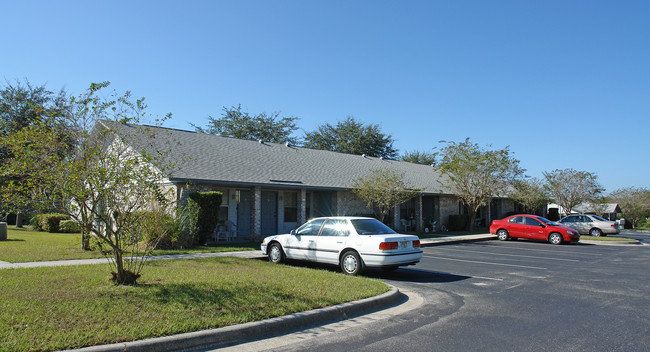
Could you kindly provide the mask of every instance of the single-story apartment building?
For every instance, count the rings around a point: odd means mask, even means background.
[[[233,239],[258,239],[271,234],[286,233],[315,217],[341,215],[372,215],[373,211],[352,192],[355,181],[376,169],[393,169],[403,173],[407,184],[422,191],[419,196],[395,208],[391,215],[391,225],[400,231],[412,232],[423,231],[433,220],[446,225],[450,214],[464,214],[464,207],[458,199],[448,191],[446,178],[431,166],[373,157],[310,149],[292,145],[246,140],[160,127],[145,126],[148,130],[146,144],[129,138],[142,126],[101,121],[123,138],[124,142],[148,146],[168,151],[167,157],[176,162],[176,167],[166,180],[168,186],[173,188],[177,202],[183,205],[191,192],[213,190],[223,192],[223,197],[219,217],[224,229],[228,227]],[[490,222],[516,210],[514,201],[506,198],[496,198],[477,214],[477,225],[489,226]]]

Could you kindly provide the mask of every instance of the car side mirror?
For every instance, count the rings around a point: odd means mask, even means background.
[[[295,228],[294,230],[292,230],[290,231],[290,235],[295,236],[296,234]]]
[[[543,228],[546,228],[546,225],[542,224],[538,225]]]

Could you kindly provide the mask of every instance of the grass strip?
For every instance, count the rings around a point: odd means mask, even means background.
[[[13,263],[77,259],[100,258],[104,257],[98,250],[87,251],[81,250],[81,234],[50,233],[34,231],[24,228],[17,228],[14,226],[8,226],[8,241],[0,241],[0,261],[5,261]],[[247,243],[245,244],[227,244],[216,246],[203,246],[186,249],[172,250],[154,250],[153,255],[219,252],[230,251],[253,250],[259,250],[259,243]]]
[[[598,236],[598,237],[586,235],[581,235],[580,238],[582,240],[603,241],[615,242],[620,241],[624,242],[635,241],[634,239],[626,238],[622,237],[606,236]]]
[[[272,264],[264,261],[236,258],[210,258],[206,259],[178,260],[148,263],[138,286],[116,286],[108,281],[108,267],[103,265],[89,265],[51,268],[9,269],[0,271],[0,351],[41,351],[66,349],[162,336],[220,327],[264,319],[374,296],[388,291],[388,287],[380,281],[362,277],[352,277],[334,272]]]

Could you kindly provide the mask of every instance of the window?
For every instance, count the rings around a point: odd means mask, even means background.
[[[325,220],[323,219],[318,219],[320,220],[315,220],[307,223],[299,228],[296,232],[297,235],[312,236],[317,236],[321,227],[323,224]]]
[[[297,222],[297,192],[284,192],[283,196],[284,202],[284,222]]]
[[[330,219],[324,226],[321,232],[320,236],[349,236],[349,231],[347,221],[343,219]]]
[[[577,218],[576,216],[569,216],[565,218],[562,222],[576,222]]]
[[[356,220],[351,220],[352,224],[359,235],[389,234],[395,234],[396,232],[378,220],[374,219],[354,219]]]
[[[541,222],[533,218],[529,217],[525,217],[525,218],[526,225],[535,226],[540,226],[542,225]]]
[[[511,218],[507,221],[510,223],[519,224],[523,224],[524,222],[524,218],[521,216],[517,216],[512,218]]]

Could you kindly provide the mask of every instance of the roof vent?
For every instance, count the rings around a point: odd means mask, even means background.
[[[292,146],[290,142],[288,141],[286,141],[285,144],[286,147],[291,147]]]
[[[384,160],[384,157],[382,156],[381,155],[380,160]]]
[[[264,144],[264,140],[263,139],[259,139],[258,141],[260,144]]]
[[[364,158],[367,158],[366,154],[362,154],[363,159]]]

